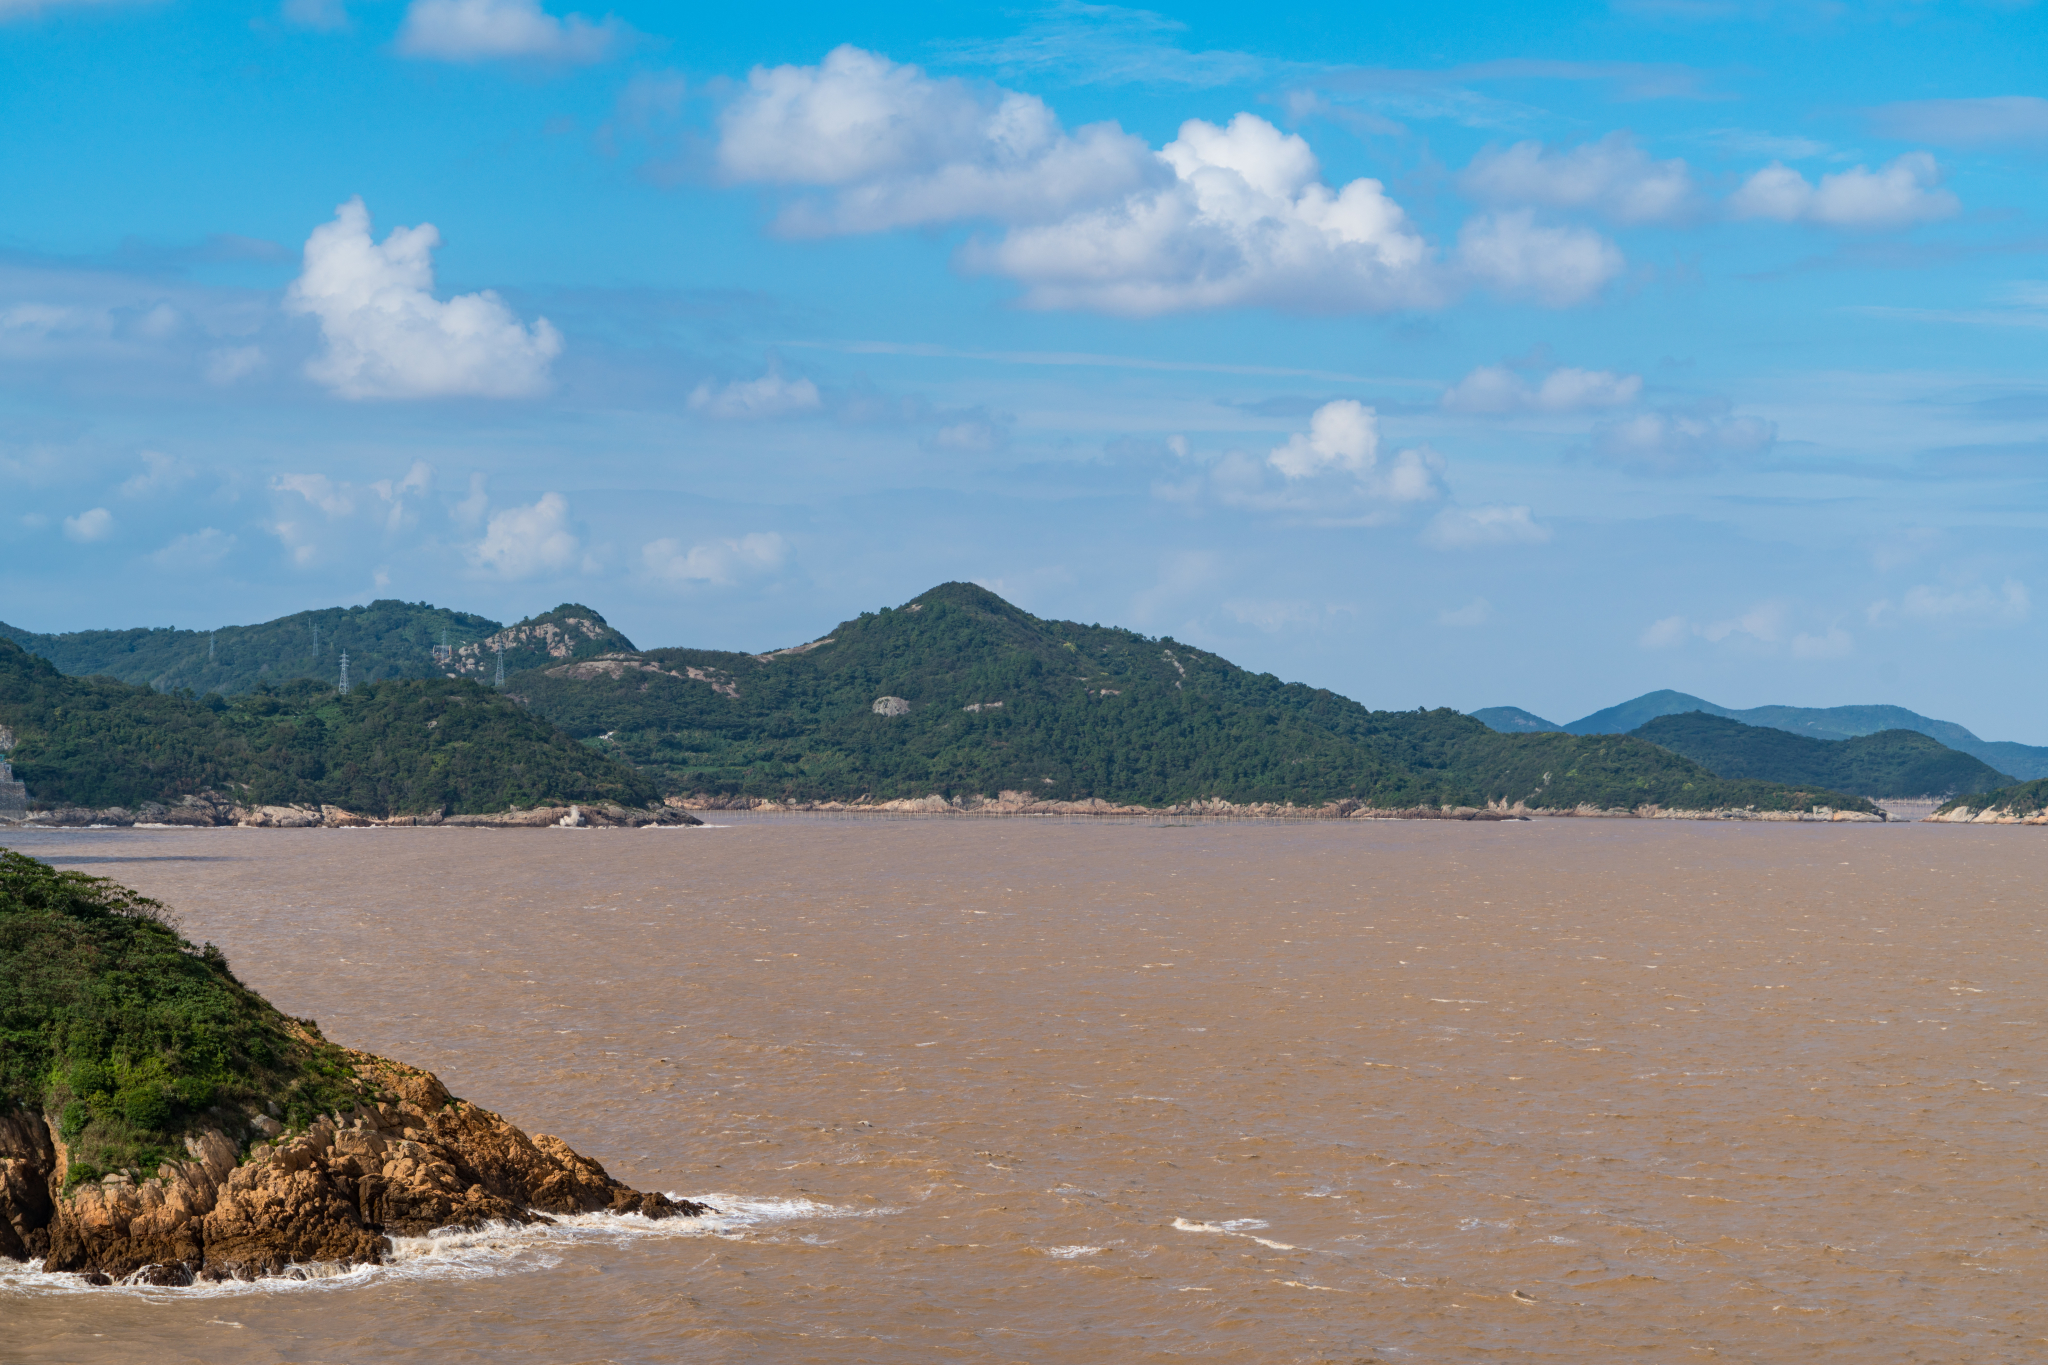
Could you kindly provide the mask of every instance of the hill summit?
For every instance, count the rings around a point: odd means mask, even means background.
[[[654,775],[670,794],[805,802],[992,797],[1007,792],[1063,801],[1097,800],[1157,807],[1217,798],[1235,803],[1352,804],[1364,808],[1440,807],[1874,809],[1824,789],[1723,781],[1690,761],[1638,739],[1545,734],[1502,736],[1457,711],[1377,712],[1325,689],[1285,683],[1169,637],[1036,617],[973,583],[944,583],[903,604],[846,620],[806,642],[757,654],[676,648],[596,653],[508,678],[507,693],[573,735],[599,742]]]

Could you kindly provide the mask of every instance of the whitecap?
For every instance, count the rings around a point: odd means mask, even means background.
[[[47,1271],[41,1261],[22,1263],[0,1260],[0,1297],[82,1293],[121,1294],[152,1299],[201,1298],[352,1288],[380,1282],[487,1278],[509,1273],[549,1269],[561,1264],[566,1254],[583,1245],[621,1245],[650,1239],[739,1238],[754,1230],[807,1221],[888,1216],[901,1211],[891,1207],[847,1208],[801,1198],[761,1198],[727,1194],[689,1195],[714,1211],[697,1217],[654,1220],[638,1213],[554,1215],[552,1222],[523,1225],[495,1222],[473,1229],[445,1228],[417,1237],[393,1237],[390,1255],[379,1265],[302,1264],[253,1281],[202,1282],[183,1288],[124,1282],[111,1287],[92,1286],[82,1275]]]
[[[1097,1255],[1107,1249],[1099,1246],[1077,1245],[1045,1247],[1044,1252],[1052,1258],[1065,1260]]]

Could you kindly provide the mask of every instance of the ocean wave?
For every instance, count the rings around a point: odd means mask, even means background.
[[[345,1266],[335,1263],[295,1265],[278,1274],[249,1281],[200,1282],[186,1288],[123,1282],[111,1287],[94,1286],[79,1274],[44,1270],[41,1260],[23,1263],[0,1260],[0,1299],[34,1295],[125,1294],[152,1299],[180,1299],[347,1289],[395,1281],[473,1279],[553,1268],[580,1245],[623,1245],[650,1239],[737,1238],[778,1225],[837,1219],[880,1217],[900,1211],[892,1208],[847,1208],[800,1198],[764,1198],[716,1193],[687,1196],[711,1206],[714,1212],[697,1217],[653,1220],[639,1214],[554,1215],[551,1223],[525,1225],[494,1223],[473,1229],[444,1229],[419,1237],[393,1237],[390,1255],[382,1264]]]

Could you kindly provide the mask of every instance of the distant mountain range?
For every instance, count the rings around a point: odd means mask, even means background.
[[[2013,778],[1926,735],[1906,729],[1892,729],[1844,740],[1823,740],[1692,711],[1658,717],[1631,733],[1691,759],[1724,778],[1815,784],[1876,799],[1969,796],[2014,786]]]
[[[1580,735],[1633,733],[1658,717],[1695,712],[1826,741],[1841,741],[1891,730],[1905,730],[1922,734],[2022,781],[2048,777],[2048,748],[2007,741],[1985,741],[1958,723],[1930,718],[1902,707],[1886,705],[1858,705],[1812,708],[1773,705],[1740,710],[1723,707],[1704,699],[1674,690],[1651,692],[1560,726],[1515,706],[1486,708],[1470,714],[1498,732],[1512,734],[1556,732]]]
[[[460,809],[598,789],[641,800],[657,794],[798,801],[1029,795],[1157,807],[1198,800],[1390,809],[1409,808],[1875,810],[1866,799],[1815,784],[1722,778],[1681,754],[1637,738],[1553,733],[1503,735],[1454,710],[1378,712],[1327,690],[1283,682],[1167,637],[1035,617],[974,584],[945,583],[903,605],[843,621],[807,644],[760,654],[681,648],[638,650],[590,608],[570,605],[510,627],[418,603],[381,602],[224,631],[94,631],[52,636],[5,632],[58,668],[0,649],[0,721],[14,725],[17,761],[32,801],[161,799],[203,783],[227,782],[277,801],[311,799],[370,810]],[[339,650],[348,650],[361,695],[336,697]],[[474,765],[463,783],[443,782],[444,764],[458,757]],[[494,680],[500,644],[508,671],[502,694],[473,684]],[[465,706],[475,721],[450,734],[451,716]]]

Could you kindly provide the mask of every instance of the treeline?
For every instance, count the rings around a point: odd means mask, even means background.
[[[233,698],[161,692],[105,678],[72,678],[9,642],[0,642],[0,723],[14,732],[13,764],[36,806],[134,807],[146,802],[171,803],[209,789],[251,804],[332,804],[369,815],[483,813],[556,801],[613,801],[640,806],[657,797],[654,781],[615,758],[584,745],[490,689],[459,679],[407,679],[368,683],[345,695],[312,680],[262,686]]]

